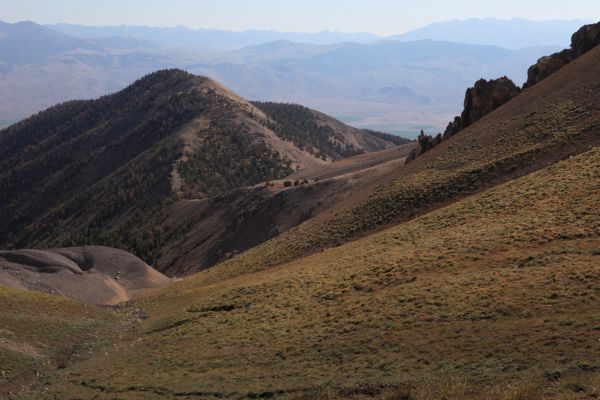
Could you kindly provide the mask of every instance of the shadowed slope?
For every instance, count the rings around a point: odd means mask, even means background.
[[[160,219],[170,228],[171,238],[165,241],[156,264],[160,270],[172,276],[186,275],[203,270],[272,238],[305,221],[335,207],[353,193],[371,185],[373,181],[390,174],[403,164],[405,158],[414,146],[414,142],[384,150],[353,157],[325,165],[317,165],[303,169],[285,178],[248,188],[242,188],[212,199],[177,201],[165,207],[161,212]]]
[[[144,77],[123,91],[91,101],[75,101],[58,105],[0,132],[0,243],[6,248],[42,248],[94,244],[100,244],[127,249],[153,265],[162,255],[161,250],[176,234],[161,218],[161,213],[167,205],[180,199],[210,199],[238,189],[281,178],[294,171],[326,165],[341,156],[392,147],[394,143],[379,135],[357,130],[327,117],[328,123],[335,124],[335,131],[320,131],[316,123],[298,135],[317,139],[313,147],[313,154],[284,139],[283,132],[271,130],[272,121],[259,109],[214,81],[177,70],[164,70]],[[323,145],[335,140],[337,152]],[[286,129],[285,123],[279,123],[277,129]],[[363,137],[363,143],[355,142],[358,136]],[[323,115],[312,111],[316,118]]]

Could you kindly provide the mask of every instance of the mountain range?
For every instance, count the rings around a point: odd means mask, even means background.
[[[114,37],[137,38],[163,45],[177,46],[192,45],[215,50],[230,50],[282,40],[308,44],[321,45],[335,44],[344,42],[371,43],[383,40],[394,40],[413,41],[426,39],[450,41],[468,44],[493,45],[513,49],[538,46],[568,46],[570,34],[586,23],[593,20],[549,21],[533,21],[516,18],[505,20],[489,18],[473,19],[455,20],[435,23],[400,34],[385,36],[366,33],[351,33],[324,31],[314,33],[282,32],[271,30],[252,30],[239,32],[210,29],[191,29],[183,26],[171,27],[123,26],[87,26],[60,23],[47,26],[57,31],[71,36],[90,39]]]
[[[556,400],[595,399],[600,395],[600,272],[600,23],[582,26],[571,37],[570,48],[543,57],[527,68],[527,84],[519,87],[504,75],[491,80],[478,79],[462,92],[463,112],[449,122],[446,134],[433,137],[422,131],[414,142],[381,132],[352,127],[326,114],[298,104],[248,100],[213,79],[172,68],[151,72],[119,91],[93,100],[75,100],[57,104],[0,131],[0,399],[186,400],[211,399],[347,400]],[[341,74],[331,59],[353,60],[342,52],[329,59],[325,53],[318,68]],[[384,54],[369,53],[375,64],[386,58]],[[87,47],[100,45],[92,39],[82,39]],[[62,37],[61,51],[72,43]]]
[[[600,284],[600,28],[599,22],[577,29],[568,49],[547,55],[528,68],[528,83],[520,89],[506,77],[477,81],[465,91],[462,115],[450,121],[450,133],[431,139],[424,132],[413,142],[380,132],[354,128],[321,112],[295,104],[246,100],[213,79],[173,68],[150,73],[119,92],[93,100],[63,102],[0,131],[0,246],[8,250],[0,250],[0,397],[9,399],[190,400],[204,399],[359,400],[499,400],[594,399],[600,392],[599,290]]]
[[[582,25],[595,22],[591,19],[584,19],[568,21],[555,20],[551,21],[533,21],[517,18],[505,20],[490,18],[472,18],[464,20],[455,20],[435,23],[398,35],[389,36],[385,39],[411,41],[429,39],[481,45],[495,45],[510,49],[519,49],[527,47],[550,46],[568,47],[570,35]]]
[[[64,100],[93,98],[120,90],[140,76],[159,69],[176,67],[197,74],[206,75],[223,83],[244,97],[256,100],[300,103],[323,111],[358,126],[414,137],[420,129],[442,130],[447,120],[460,109],[460,98],[465,87],[478,78],[490,78],[504,73],[518,83],[526,80],[525,69],[543,55],[559,49],[562,42],[554,44],[538,31],[546,32],[556,27],[520,21],[496,22],[504,26],[497,32],[504,32],[517,25],[524,45],[534,45],[517,50],[507,50],[496,45],[505,34],[499,35],[489,44],[452,43],[421,38],[430,36],[439,40],[439,32],[471,32],[473,37],[479,37],[472,21],[459,21],[436,27],[438,33],[422,33],[415,42],[410,36],[368,40],[357,36],[332,35],[331,40],[310,39],[286,34],[248,32],[244,33],[201,31],[179,28],[44,26],[28,22],[0,25],[0,90],[5,94],[0,101],[0,121],[7,125]],[[227,38],[247,38],[237,44],[219,44],[223,35]],[[443,39],[469,40],[447,34]]]

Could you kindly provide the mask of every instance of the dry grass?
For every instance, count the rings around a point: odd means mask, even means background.
[[[44,395],[49,398],[136,399],[140,398],[287,397],[314,395],[318,398],[400,396],[403,389],[394,392],[388,387],[412,388],[409,398],[494,399],[584,398],[596,388],[588,382],[584,393],[573,389],[569,375],[594,383],[599,366],[600,292],[600,217],[597,205],[600,193],[600,148],[366,238],[282,266],[208,285],[200,275],[158,291],[139,303],[149,318],[100,354],[66,369]],[[381,388],[372,391],[357,388]]]
[[[226,398],[452,400],[598,399],[600,333],[600,148],[587,149],[599,142],[597,113],[600,97],[597,85],[599,48],[567,66],[452,139],[415,160],[371,196],[329,218],[317,218],[207,272],[185,279],[170,287],[151,291],[133,307],[141,307],[147,319],[107,338],[107,346],[60,371],[31,395],[38,399],[187,399]],[[310,250],[359,236],[372,228],[399,221],[403,223],[356,241],[292,261]],[[553,164],[568,154],[584,154]]]
[[[18,390],[53,372],[56,368],[76,360],[80,356],[76,353],[85,351],[98,336],[90,331],[114,320],[112,316],[98,308],[51,295],[21,291],[0,287],[0,398],[10,398],[10,393]]]
[[[302,256],[316,249],[336,245],[360,236],[379,227],[406,221],[428,211],[517,176],[542,168],[569,155],[585,151],[592,145],[600,144],[599,121],[595,115],[600,96],[563,97],[553,102],[534,100],[540,104],[527,104],[528,91],[521,98],[517,98],[522,104],[513,105],[515,115],[508,119],[485,119],[446,142],[427,155],[399,171],[396,178],[380,186],[364,200],[350,206],[345,211],[313,219],[220,265],[204,275],[208,284],[243,274],[270,268]]]

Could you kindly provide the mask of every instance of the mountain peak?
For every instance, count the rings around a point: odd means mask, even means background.
[[[0,140],[0,172],[0,203],[18,198],[19,210],[5,214],[1,212],[0,242],[25,240],[50,241],[62,244],[120,241],[125,248],[136,249],[137,244],[129,243],[127,230],[109,237],[90,233],[90,223],[96,227],[121,226],[120,220],[129,220],[133,226],[139,222],[131,209],[150,209],[169,199],[208,199],[263,182],[281,179],[295,171],[326,164],[352,155],[389,148],[395,143],[384,136],[350,127],[322,114],[285,105],[257,107],[213,80],[177,69],[165,69],[148,74],[120,92],[94,100],[63,103],[4,130]],[[98,207],[91,217],[82,219],[82,205],[89,204],[93,198]],[[43,204],[33,195],[22,190],[23,185],[37,187],[46,200]],[[46,228],[57,224],[60,219],[62,234]],[[62,219],[63,212],[72,215],[68,220]]]
[[[160,83],[163,84],[167,82],[176,83],[181,83],[185,82],[194,83],[201,83],[207,81],[211,81],[209,78],[195,75],[180,69],[174,68],[169,69],[164,69],[153,72],[146,75],[134,82],[132,86],[139,85],[152,85],[156,83]]]

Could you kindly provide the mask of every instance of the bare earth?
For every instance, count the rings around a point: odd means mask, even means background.
[[[0,251],[0,285],[20,289],[58,294],[92,304],[111,305],[130,300],[137,290],[160,287],[170,283],[170,279],[153,269],[138,258],[125,251],[101,246],[87,246],[60,249]]]

